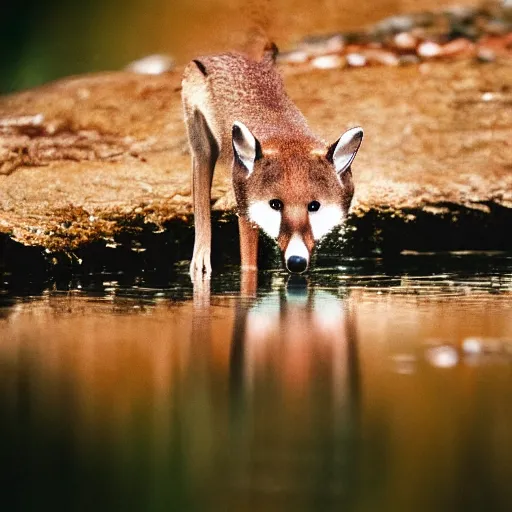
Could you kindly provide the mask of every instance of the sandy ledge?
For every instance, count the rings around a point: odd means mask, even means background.
[[[471,58],[445,62],[431,62],[410,66],[300,71],[292,66],[282,65],[289,93],[318,133],[332,142],[347,128],[357,124],[365,127],[365,139],[354,168],[356,194],[348,230],[342,236],[336,231],[321,245],[323,254],[374,254],[382,251],[456,249],[512,249],[512,242],[504,230],[512,223],[512,62],[478,63]],[[188,153],[180,103],[180,69],[156,76],[119,72],[74,77],[0,99],[0,230],[3,247],[33,246],[50,261],[60,254],[83,254],[91,244],[109,249],[126,242],[136,251],[142,237],[151,246],[151,235],[165,238],[172,248],[171,260],[186,258],[191,244],[191,206]],[[234,202],[228,172],[220,170],[215,177],[213,195],[218,216],[216,233],[222,233],[222,220],[229,226],[229,239],[237,237],[231,212]],[[224,252],[233,251],[232,244],[219,245]]]

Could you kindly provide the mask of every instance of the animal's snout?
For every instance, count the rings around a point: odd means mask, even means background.
[[[286,260],[286,265],[288,270],[292,273],[300,273],[304,272],[307,268],[308,264],[307,259],[301,256],[293,255]]]

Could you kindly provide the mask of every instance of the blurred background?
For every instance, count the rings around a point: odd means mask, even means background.
[[[0,93],[5,93],[39,85],[63,76],[88,72],[119,69],[135,59],[154,53],[165,53],[174,57],[179,65],[198,54],[243,46],[257,27],[262,28],[283,49],[304,36],[346,30],[358,29],[387,16],[399,13],[438,9],[454,5],[479,5],[483,0],[379,0],[360,2],[349,0],[259,0],[91,0],[84,2],[69,0],[5,0],[0,19]]]

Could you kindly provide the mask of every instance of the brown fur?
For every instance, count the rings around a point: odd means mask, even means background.
[[[217,158],[233,165],[233,182],[240,220],[242,267],[256,268],[257,229],[248,219],[248,207],[255,201],[268,201],[274,198],[282,199],[283,205],[278,242],[283,254],[293,233],[298,233],[311,253],[315,244],[308,216],[307,204],[314,200],[338,205],[346,215],[354,192],[350,170],[339,175],[334,171],[330,147],[310,130],[304,117],[285,92],[283,81],[274,66],[276,47],[269,44],[261,59],[257,61],[238,53],[228,53],[204,57],[190,63],[184,71],[182,96],[193,161],[193,183],[196,236],[191,272],[205,270],[209,273],[211,234],[209,205],[211,181]],[[257,156],[251,175],[233,152],[232,128],[235,122],[242,122],[257,140]]]

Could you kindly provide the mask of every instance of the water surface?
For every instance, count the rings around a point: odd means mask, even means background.
[[[193,290],[184,271],[167,276],[92,275],[59,282],[27,283],[6,275],[0,297],[0,433],[2,500],[10,510],[172,510],[510,510],[512,505],[512,405],[509,397],[512,380],[512,259],[511,255],[452,255],[429,257],[410,256],[390,263],[378,260],[346,261],[311,273],[307,279],[291,281],[279,271],[261,273],[258,287],[250,279],[240,283],[237,269],[227,268],[213,278],[209,288]]]

